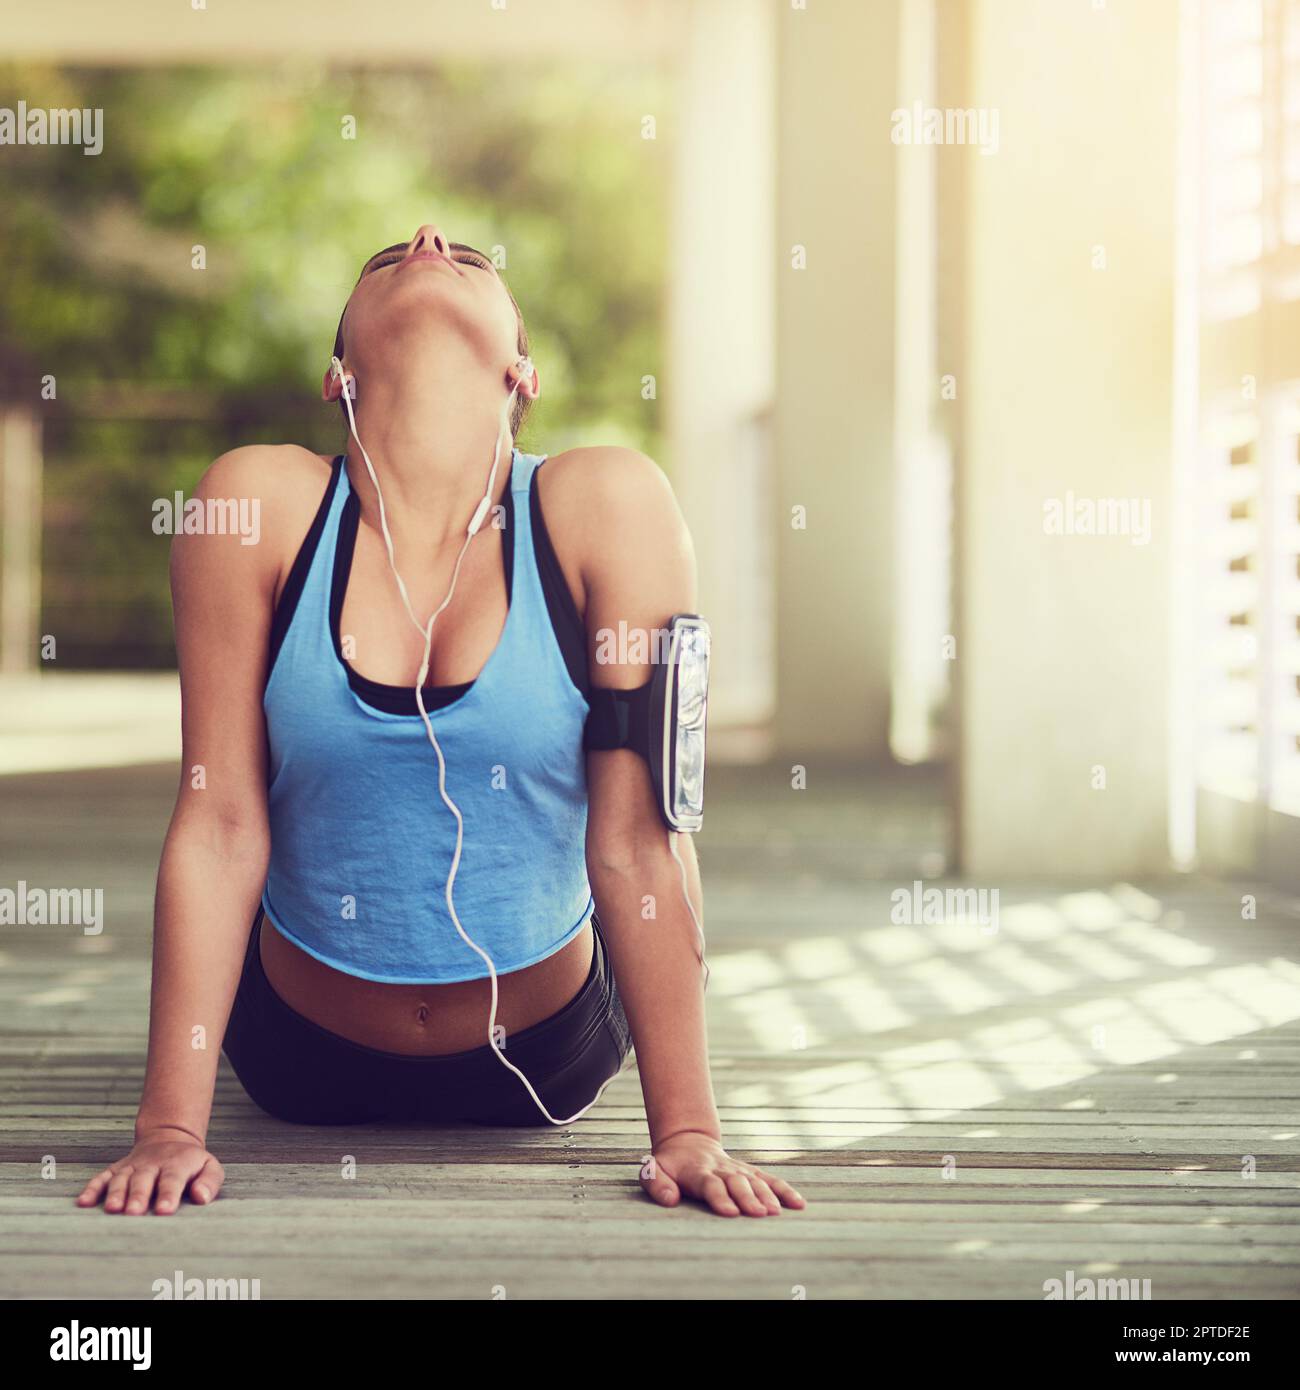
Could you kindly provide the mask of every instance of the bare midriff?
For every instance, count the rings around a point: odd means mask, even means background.
[[[264,919],[260,934],[260,959],[271,986],[290,1008],[320,1026],[360,1045],[407,1055],[436,1055],[460,1052],[487,1044],[491,997],[489,979],[430,985],[378,983],[338,971],[298,948]],[[593,934],[590,922],[563,948],[536,964],[498,976],[497,1024],[510,1036],[557,1013],[576,996],[588,978],[592,962]]]

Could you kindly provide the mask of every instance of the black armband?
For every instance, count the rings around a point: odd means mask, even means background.
[[[590,710],[584,730],[584,749],[597,752],[629,747],[646,758],[661,815],[672,830],[698,831],[702,824],[707,702],[711,637],[708,623],[696,614],[674,614],[664,632],[666,649],[656,653],[651,681],[632,691],[593,687],[589,695]]]

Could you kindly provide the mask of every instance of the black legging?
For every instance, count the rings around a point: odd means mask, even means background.
[[[470,1122],[493,1125],[543,1125],[547,1122],[518,1078],[504,1067],[486,1042],[476,1049],[447,1055],[413,1056],[382,1051],[347,1040],[298,1014],[275,992],[260,962],[259,940],[264,913],[259,909],[248,944],[241,978],[222,1048],[251,1099],[268,1114],[295,1123],[328,1125],[383,1121]],[[592,915],[594,946],[590,974],[578,994],[556,1014],[508,1037],[504,1055],[523,1071],[554,1117],[564,1120],[590,1102],[605,1081],[618,1072],[630,1049],[630,1035],[597,919]]]

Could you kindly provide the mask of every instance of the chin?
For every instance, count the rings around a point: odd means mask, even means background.
[[[458,312],[442,303],[436,307],[426,301],[396,306],[391,311],[365,325],[363,341],[374,345],[380,355],[391,353],[395,348],[406,354],[445,347],[449,336],[454,335],[462,341],[466,352],[479,355],[479,344],[492,342],[494,325],[483,324],[478,318]]]

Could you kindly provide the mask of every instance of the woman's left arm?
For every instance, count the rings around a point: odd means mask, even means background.
[[[629,748],[587,754],[589,798],[587,857],[589,879],[635,1046],[653,1153],[640,1179],[650,1198],[671,1207],[684,1195],[702,1200],[717,1214],[762,1216],[805,1205],[791,1185],[725,1153],[709,1072],[701,963],[695,924],[683,896],[682,870],[669,847],[669,831],[659,815],[645,758]],[[697,611],[695,559],[691,539],[668,481],[652,460],[630,449],[575,450],[564,486],[581,505],[564,507],[562,515],[583,517],[572,543],[580,561],[591,677],[596,686],[634,690],[650,680],[656,633],[676,613]],[[692,838],[682,833],[676,838],[695,912],[703,923],[702,893]]]

